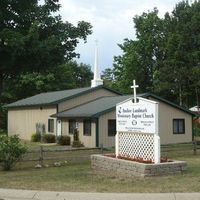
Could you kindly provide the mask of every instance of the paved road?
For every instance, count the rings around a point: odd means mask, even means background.
[[[165,193],[149,194],[129,193],[92,193],[70,192],[55,192],[27,190],[20,190],[4,189],[0,189],[0,200],[127,200],[179,200],[200,200],[200,193]]]

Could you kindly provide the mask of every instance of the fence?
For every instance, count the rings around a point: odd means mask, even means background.
[[[200,148],[200,141],[196,140],[194,141],[193,142],[194,148],[193,149],[195,156],[197,154],[197,150],[199,150]]]
[[[100,148],[78,148],[74,149],[69,147],[59,147],[57,146],[53,147],[53,146],[49,147],[43,146],[41,146],[37,149],[32,150],[27,153],[22,161],[24,162],[33,161],[37,162],[41,164],[46,161],[71,161],[75,162],[90,161],[90,156],[93,154],[101,154],[114,153],[114,149],[106,149],[102,147]],[[181,144],[175,145],[177,144],[169,145],[162,145],[161,148],[161,154],[164,155],[173,155],[174,152],[177,155],[184,155],[188,151],[191,155],[194,154],[200,153],[200,142],[194,142],[192,143],[185,144]]]
[[[22,161],[25,162],[31,161],[35,161],[42,165],[43,165],[44,161],[73,161],[77,162],[82,161],[89,161],[90,159],[90,155],[95,154],[102,154],[105,152],[107,152],[107,150],[102,147],[100,148],[72,148],[52,147],[48,147],[40,146],[39,149],[32,150],[27,152],[27,153],[23,159]]]
[[[180,144],[163,145],[161,147],[161,151],[162,155],[165,154],[171,154],[176,153],[177,155],[181,154],[184,155],[186,153],[190,153],[192,156],[192,154],[196,155],[197,153],[198,148],[200,150],[200,141],[194,141],[190,143]],[[200,153],[200,151],[198,152]]]

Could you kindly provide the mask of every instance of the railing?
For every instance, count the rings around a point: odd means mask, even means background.
[[[39,164],[43,165],[45,161],[70,161],[77,162],[86,161],[90,161],[90,156],[93,154],[101,154],[114,153],[114,148],[110,149],[106,149],[102,147],[100,148],[79,148],[63,147],[57,146],[53,147],[53,146],[49,147],[45,146],[41,146],[36,149],[29,151],[28,152],[25,156],[22,161],[26,162],[30,161],[34,161],[39,163]],[[200,149],[200,141],[195,141],[192,143],[185,144],[181,144],[175,145],[177,144],[167,145],[161,145],[161,155],[173,155],[173,152],[177,154],[184,155],[185,152],[190,152],[191,156],[192,154],[196,155]]]
[[[197,153],[197,150],[200,149],[200,141],[196,140],[193,141],[194,149],[193,147],[194,155],[198,154]]]
[[[44,161],[85,161],[90,160],[90,155],[95,154],[102,154],[105,152],[107,152],[107,150],[103,148],[103,146],[100,148],[72,148],[50,147],[40,146],[39,149],[32,150],[27,152],[22,161],[36,161],[40,164],[43,165]]]

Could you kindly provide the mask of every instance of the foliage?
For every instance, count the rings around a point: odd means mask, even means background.
[[[4,101],[11,102],[34,95],[44,92],[53,91],[63,90],[81,87],[85,87],[89,86],[92,78],[93,74],[89,65],[82,64],[78,64],[78,63],[74,61],[70,61],[70,62],[57,66],[57,68],[53,69],[46,73],[44,72],[31,72],[23,73],[18,76],[14,78],[8,78],[5,82],[4,92],[2,94]],[[2,114],[2,119],[0,122],[0,127],[4,127],[6,130],[6,112],[0,111],[0,118],[1,120],[1,112]]]
[[[75,128],[73,134],[73,140],[75,141],[79,141],[79,132],[77,128]]]
[[[5,78],[9,76],[14,76],[22,72],[39,71],[46,71],[66,61],[68,61],[77,56],[77,55],[74,51],[80,39],[86,40],[87,35],[91,33],[91,26],[88,22],[81,21],[75,26],[68,22],[63,22],[60,15],[55,15],[58,13],[60,6],[58,0],[47,0],[41,5],[37,0],[31,1],[21,0],[23,1],[8,0],[0,2],[1,11],[0,24],[1,22],[0,35],[1,38],[0,43],[0,67],[1,77]]]
[[[5,130],[1,129],[0,130],[0,135],[7,135],[7,132]]]
[[[74,129],[73,138],[74,136],[73,140],[72,147],[84,147],[84,144],[80,142],[82,141],[79,140],[79,133],[78,129]]]
[[[31,137],[31,141],[34,142],[41,142],[41,134],[39,133],[33,133]]]
[[[66,136],[62,135],[64,136],[58,136],[57,139],[57,143],[61,145],[70,145],[71,144],[71,140],[70,136]]]
[[[48,134],[44,133],[43,135],[42,133],[42,142],[47,143],[55,143],[56,141],[55,135],[53,134]]]
[[[136,31],[136,40],[125,39],[123,44],[119,45],[123,52],[123,56],[115,56],[114,61],[113,69],[111,72],[112,82],[109,82],[111,86],[115,88],[117,86],[122,91],[128,93],[132,92],[130,88],[133,79],[136,79],[140,86],[138,90],[140,92],[154,92],[168,99],[187,107],[199,104],[200,80],[199,82],[200,72],[200,67],[199,63],[200,53],[200,45],[199,41],[200,33],[200,11],[200,2],[198,1],[191,3],[184,1],[178,3],[171,14],[166,13],[163,19],[158,16],[158,11],[156,8],[152,11],[133,18]]]
[[[74,79],[71,75],[70,67],[62,67],[74,58],[80,56],[75,51],[75,49],[80,40],[86,41],[87,36],[92,33],[90,24],[81,20],[75,25],[74,25],[67,21],[63,22],[59,12],[60,7],[59,0],[47,0],[43,1],[35,0],[29,1],[23,0],[19,1],[13,0],[0,1],[1,14],[0,15],[0,107],[8,103],[42,92],[53,90],[73,88],[77,86],[74,82],[80,85],[84,82],[85,85],[87,81],[78,79],[78,81],[70,81]],[[0,127],[6,130],[6,116],[4,110],[0,110]],[[85,68],[81,66],[78,70],[80,69],[82,74],[88,74],[87,67]],[[63,80],[59,80],[61,76]],[[66,78],[63,76],[67,74]]]
[[[73,141],[72,146],[73,147],[84,147],[84,144],[82,142],[78,141]]]
[[[12,102],[16,100],[35,95],[36,94],[44,92],[70,89],[74,88],[85,87],[89,86],[93,75],[90,66],[83,64],[79,64],[75,61],[71,61],[64,64],[58,66],[52,69],[47,72],[30,72],[22,73],[14,78],[8,78],[5,82],[5,84],[3,96],[5,101]]]
[[[0,130],[1,128],[2,132],[6,132],[7,126],[7,118],[6,111],[3,107],[2,109],[2,105],[0,103]]]
[[[200,125],[195,123],[193,126],[194,136],[195,136],[199,137],[200,135]]]
[[[16,163],[17,162],[21,159],[22,159],[23,155],[27,152],[27,147],[21,144],[19,139],[18,136],[9,136],[11,137],[4,135],[0,135],[0,164],[3,168],[5,170],[10,170]]]

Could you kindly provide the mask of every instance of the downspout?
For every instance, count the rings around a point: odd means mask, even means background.
[[[194,117],[192,115],[192,141],[194,141]]]
[[[96,118],[96,147],[99,147],[99,118]]]

